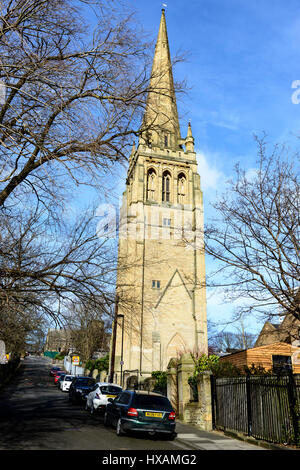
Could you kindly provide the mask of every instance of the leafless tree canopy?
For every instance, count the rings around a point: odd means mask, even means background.
[[[247,349],[253,347],[257,336],[249,332],[244,328],[243,320],[238,321],[238,326],[235,326],[234,331],[227,331],[225,328],[220,330],[220,325],[216,325],[210,321],[208,321],[208,339],[209,349],[213,352],[232,352],[235,350],[242,350]]]
[[[92,357],[94,353],[99,352],[103,353],[109,351],[110,337],[109,331],[110,324],[103,319],[107,311],[107,306],[104,301],[102,310],[99,304],[95,308],[93,305],[76,303],[78,304],[70,306],[68,313],[64,320],[65,328],[70,332],[71,340],[71,345],[76,351],[80,351],[80,356],[83,361],[86,361]]]
[[[248,298],[247,304],[240,313],[248,311],[255,312],[268,317],[289,313],[300,320],[300,305],[298,291],[300,285],[299,230],[300,189],[299,184],[299,154],[290,155],[285,146],[275,145],[270,154],[264,138],[256,138],[258,149],[257,171],[248,174],[238,165],[235,170],[235,179],[230,182],[228,191],[215,205],[219,219],[205,229],[206,251],[221,263],[219,274],[226,275],[226,284],[233,299]]]
[[[92,185],[103,191],[103,177],[119,163],[127,160],[133,136],[138,135],[149,83],[150,50],[134,17],[119,1],[41,0],[3,0],[0,5],[0,209],[0,321],[4,324],[7,317],[24,326],[23,331],[31,331],[33,319],[45,315],[59,322],[64,309],[77,304],[109,314],[114,300],[113,289],[115,282],[115,254],[109,241],[97,238],[95,211],[81,213],[80,217],[67,219],[65,215],[65,202],[72,199],[75,188],[83,184]]]
[[[130,15],[121,9],[119,2],[51,0],[3,1],[0,12],[0,79],[6,89],[5,101],[0,108],[0,205],[9,204],[9,195],[20,196],[25,189],[35,193],[39,201],[51,196],[67,181],[71,185],[70,177],[75,184],[96,183],[101,171],[110,170],[114,163],[126,158],[127,149],[137,131],[147,92],[147,46],[141,39],[142,35]],[[94,31],[89,23],[94,22]]]
[[[98,305],[102,312],[104,301],[109,315],[110,307],[114,300],[113,293],[115,262],[114,251],[110,248],[108,240],[98,238],[94,229],[93,212],[89,217],[86,213],[72,224],[61,224],[55,233],[45,229],[45,220],[43,211],[38,211],[29,217],[26,213],[24,219],[20,213],[18,220],[7,217],[2,217],[1,222],[0,253],[0,307],[4,309],[14,311],[21,315],[28,311],[36,310],[57,322],[61,322],[60,314],[73,303],[89,304],[95,309]]]

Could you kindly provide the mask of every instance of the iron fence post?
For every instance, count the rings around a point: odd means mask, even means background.
[[[215,411],[216,395],[215,386],[216,380],[216,376],[215,378],[213,374],[210,376],[211,384],[211,392],[212,410],[212,428],[215,429],[216,429],[216,418]]]
[[[298,415],[296,408],[297,404],[296,389],[296,383],[292,371],[289,371],[288,376],[288,392],[290,411],[293,425],[294,433],[294,440],[296,445],[299,445],[299,437],[300,439],[299,430],[299,424],[300,418]]]
[[[251,396],[251,381],[250,376],[251,375],[247,374],[246,379],[246,384],[247,404],[247,422],[248,436],[251,436],[252,434],[252,415]]]

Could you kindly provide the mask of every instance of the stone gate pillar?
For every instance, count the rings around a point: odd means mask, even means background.
[[[177,373],[177,363],[176,359],[172,358],[169,362],[168,366],[167,367],[167,396],[171,403],[176,414],[178,413],[178,394]]]
[[[190,401],[191,396],[190,391],[190,386],[188,382],[188,378],[193,374],[194,367],[195,365],[190,353],[186,353],[188,354],[183,354],[181,358],[178,363],[178,414],[180,419],[184,419],[184,413],[185,407]]]
[[[199,416],[197,424],[201,430],[210,431],[212,430],[212,410],[211,387],[211,377],[210,379],[212,373],[209,371],[203,371],[198,377],[198,382],[197,386],[198,392],[198,399],[200,410]]]

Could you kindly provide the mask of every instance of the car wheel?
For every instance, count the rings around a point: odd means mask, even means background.
[[[108,415],[106,411],[105,410],[104,418],[104,422],[103,420],[104,426],[108,427],[109,425],[110,424]]]
[[[125,433],[122,427],[122,422],[120,417],[117,422],[116,432],[117,436],[121,436],[125,434]]]

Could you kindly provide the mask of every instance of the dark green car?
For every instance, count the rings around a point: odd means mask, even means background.
[[[176,437],[175,426],[175,413],[170,402],[167,397],[157,393],[142,391],[133,391],[127,390],[122,392],[119,396],[114,399],[110,399],[106,407],[104,418],[104,423],[106,426],[111,425],[116,426],[116,430],[118,437],[129,431],[147,432],[153,435],[160,433],[167,435],[172,439]]]

